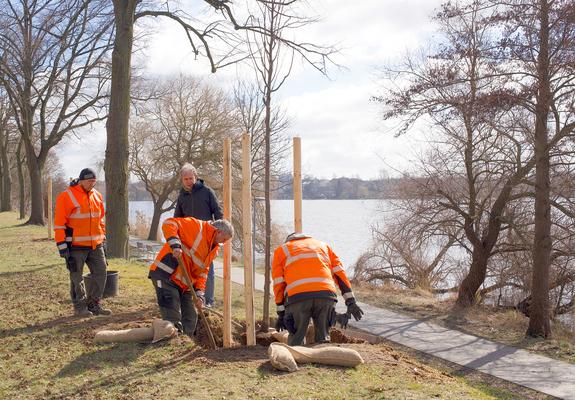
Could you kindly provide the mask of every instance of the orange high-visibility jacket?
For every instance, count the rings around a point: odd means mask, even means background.
[[[75,184],[59,194],[56,200],[54,224],[54,234],[56,243],[60,251],[65,250],[69,242],[72,248],[94,249],[104,241],[106,232],[104,219],[105,215],[105,210],[102,196],[97,190],[93,189],[87,193],[80,185]]]
[[[350,283],[338,257],[326,243],[302,234],[294,237],[275,250],[272,268],[272,277],[277,311],[284,311],[286,305],[302,300],[312,298],[330,298],[337,299],[336,286],[339,288],[345,300],[354,298]]]
[[[185,291],[189,288],[185,283],[185,278],[177,260],[173,255],[172,250],[176,248],[182,248],[182,257],[189,276],[196,292],[205,290],[206,280],[210,265],[217,254],[220,245],[215,242],[217,230],[207,221],[200,220],[190,217],[184,218],[169,218],[162,224],[162,229],[166,242],[150,267],[149,278],[153,279],[171,281]]]

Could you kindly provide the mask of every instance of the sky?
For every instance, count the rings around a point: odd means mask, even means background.
[[[409,51],[423,47],[432,40],[436,30],[430,18],[442,0],[314,0],[309,2],[311,6],[310,15],[319,16],[319,21],[308,27],[300,34],[308,41],[319,44],[337,46],[340,50],[334,60],[344,68],[330,68],[327,78],[309,66],[297,63],[290,76],[277,94],[277,101],[287,113],[290,123],[289,136],[300,136],[302,143],[302,174],[328,179],[341,176],[373,179],[388,175],[397,175],[398,170],[409,168],[415,153],[425,146],[421,133],[416,131],[399,138],[393,136],[393,121],[384,121],[381,116],[381,107],[370,98],[380,93],[378,68],[385,64],[396,62]],[[246,66],[230,66],[211,74],[205,61],[194,59],[182,31],[172,24],[162,23],[148,38],[142,53],[134,58],[135,64],[151,75],[168,75],[186,73],[203,77],[206,82],[231,87],[238,76],[251,75]],[[56,148],[66,176],[74,177],[86,166],[97,168],[104,158],[106,133],[103,123],[88,131],[67,139]]]

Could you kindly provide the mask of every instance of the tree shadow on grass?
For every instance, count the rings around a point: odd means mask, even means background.
[[[61,317],[36,324],[12,329],[0,330],[0,339],[13,336],[17,336],[23,334],[31,334],[49,330],[56,328],[56,333],[61,334],[68,334],[75,335],[82,331],[91,330],[95,330],[104,326],[109,325],[126,323],[138,321],[148,318],[152,318],[155,308],[151,307],[147,307],[133,311],[115,314],[111,316],[92,317],[81,319],[72,315]]]
[[[119,343],[111,346],[112,347],[99,348],[95,351],[83,354],[72,361],[55,375],[55,378],[61,378],[79,375],[87,371],[98,371],[105,366],[129,364],[138,358],[144,353],[147,346],[146,344],[132,343]]]
[[[58,399],[81,396],[99,388],[112,388],[118,386],[125,386],[139,379],[168,371],[196,360],[202,351],[197,352],[197,348],[188,349],[175,353],[173,357],[147,366],[136,368],[131,366],[130,371],[124,373],[110,372],[106,375],[100,371],[100,366],[112,362],[119,364],[127,364],[135,360],[147,350],[170,345],[166,340],[155,344],[145,344],[125,343],[117,344],[105,349],[80,356],[60,371],[54,378],[69,377],[91,370],[98,371],[97,377],[94,373],[94,378],[82,384],[70,386],[66,392],[55,393],[46,399]],[[200,360],[198,367],[202,368]]]
[[[0,272],[0,278],[23,274],[34,273],[45,270],[54,268],[55,267],[59,267],[63,265],[62,263],[58,263],[56,264],[44,265],[34,269],[25,269],[21,270],[4,272]],[[23,265],[23,267],[33,267],[39,265],[37,264],[33,265]]]

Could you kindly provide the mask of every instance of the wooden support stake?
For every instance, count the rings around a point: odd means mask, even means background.
[[[232,344],[231,319],[232,289],[231,282],[231,257],[232,255],[231,240],[225,242],[223,253],[223,293],[224,298],[223,313],[223,346],[228,349]],[[231,207],[232,207],[231,149],[231,139],[227,137],[224,141],[223,160],[224,175],[223,190],[224,218],[232,223]]]
[[[294,209],[294,232],[302,232],[302,188],[301,165],[301,137],[293,137],[293,187]]]
[[[51,239],[53,238],[53,221],[52,190],[53,192],[52,183],[52,178],[48,176],[47,189],[47,212],[48,222],[47,226],[48,232],[48,238]]]
[[[243,245],[244,285],[246,320],[246,341],[248,346],[252,346],[256,344],[255,339],[254,300],[252,253],[252,215],[251,178],[251,156],[250,135],[244,132],[242,139],[242,203]]]

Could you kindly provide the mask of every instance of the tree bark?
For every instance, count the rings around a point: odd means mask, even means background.
[[[42,178],[43,174],[43,162],[36,157],[35,150],[31,143],[25,142],[26,158],[30,179],[30,189],[31,205],[30,216],[26,224],[41,225],[45,225],[44,214],[44,208],[43,195],[44,191],[42,186],[43,182]]]
[[[115,35],[114,48],[112,54],[112,78],[110,102],[108,119],[106,124],[107,136],[106,154],[104,167],[106,182],[106,215],[108,256],[128,258],[128,184],[129,142],[128,138],[129,126],[130,101],[131,60],[133,41],[133,30],[135,9],[139,0],[114,0],[115,26]]]
[[[489,258],[489,252],[485,249],[481,249],[476,247],[473,252],[472,261],[469,272],[461,284],[458,293],[458,297],[456,303],[458,307],[469,307],[475,304],[477,298],[476,294],[479,288],[483,283],[486,277],[487,265]]]
[[[550,233],[551,229],[550,200],[550,164],[548,144],[548,131],[547,126],[551,97],[549,59],[549,4],[547,0],[539,0],[539,21],[540,25],[539,40],[539,49],[537,62],[538,82],[538,91],[535,110],[535,144],[534,148],[536,160],[535,187],[535,220],[533,254],[532,293],[532,299],[529,310],[530,314],[529,325],[526,334],[533,337],[548,337],[552,334],[549,317],[549,279],[551,247],[552,243]]]
[[[0,202],[0,211],[12,211],[11,195],[12,193],[12,181],[10,171],[10,165],[7,152],[7,146],[2,146],[0,149],[0,160],[2,179],[2,190]]]
[[[263,328],[265,329],[269,326],[270,318],[270,297],[271,289],[270,285],[271,277],[271,211],[270,188],[270,176],[271,172],[270,161],[270,138],[271,132],[270,125],[270,112],[269,101],[266,104],[266,114],[265,119],[266,123],[265,146],[265,173],[264,186],[265,208],[265,246],[264,251],[265,255],[264,278],[264,292],[263,315]],[[270,96],[267,100],[268,101],[272,100]]]
[[[10,171],[10,165],[8,155],[9,136],[7,131],[4,128],[0,134],[0,175],[1,179],[0,186],[0,212],[12,210],[11,197],[12,181]]]
[[[162,206],[166,200],[164,199],[162,200],[158,200],[153,206],[153,213],[151,221],[150,228],[147,240],[155,241],[158,240],[158,230],[160,218],[162,214]]]
[[[21,156],[22,146],[22,141],[19,142],[16,152],[16,161],[18,177],[19,189],[19,219],[24,219],[25,217],[26,206],[25,191],[25,187],[24,174],[23,167],[25,160],[23,160]]]

